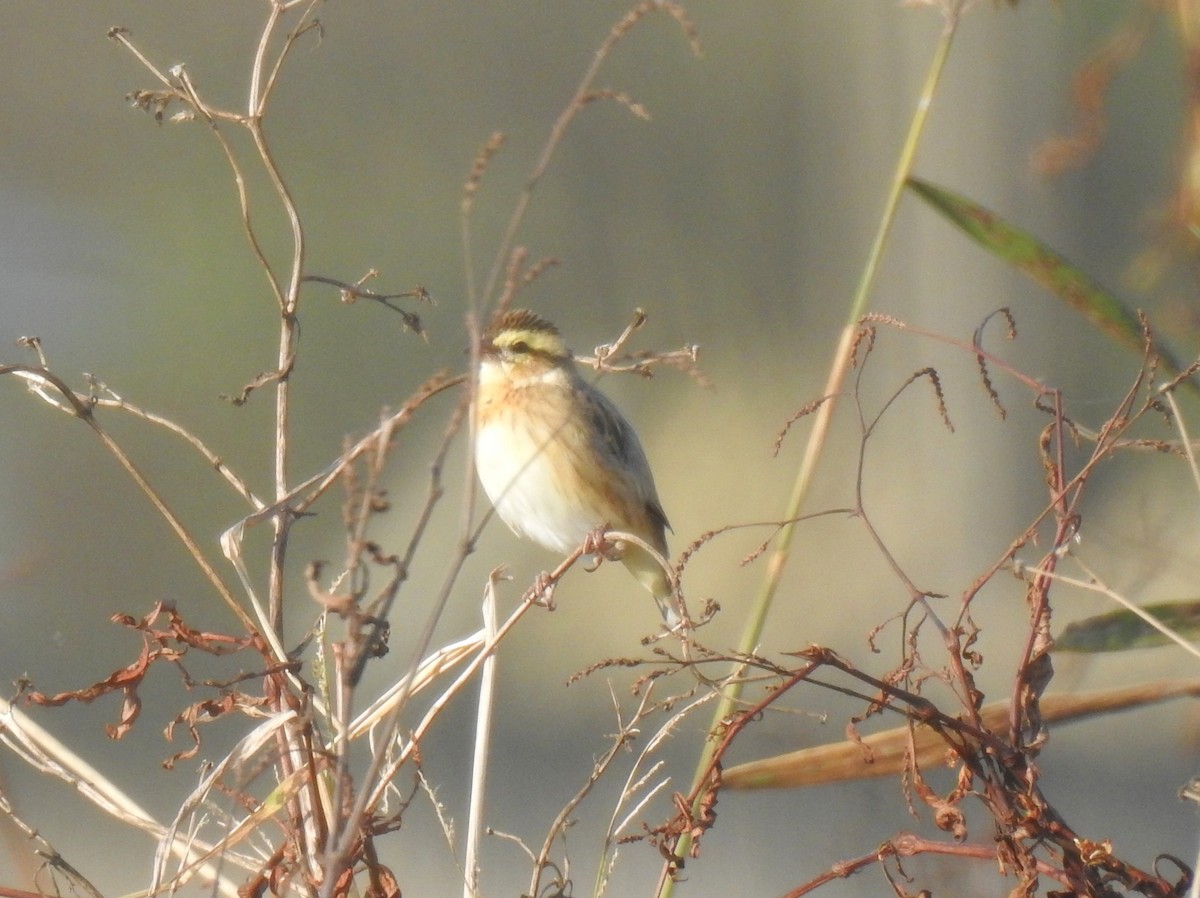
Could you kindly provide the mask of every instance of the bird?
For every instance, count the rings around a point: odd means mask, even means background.
[[[569,553],[580,547],[601,527],[637,536],[666,559],[669,523],[659,499],[649,463],[634,428],[607,396],[582,376],[557,327],[528,309],[503,311],[484,333],[479,354],[475,428],[475,460],[478,477],[497,514],[518,537],[527,538],[554,552]],[[674,578],[650,552],[628,540],[616,540],[604,551],[607,558],[620,561],[653,596],[669,628],[683,620],[676,606]]]

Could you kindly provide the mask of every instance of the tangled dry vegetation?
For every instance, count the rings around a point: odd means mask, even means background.
[[[1079,504],[1095,471],[1120,454],[1165,452],[1195,467],[1176,397],[1197,369],[1169,361],[1143,319],[1111,324],[1142,353],[1141,369],[1099,427],[1090,430],[1072,415],[1069,397],[1008,364],[986,321],[969,340],[926,333],[860,307],[851,315],[827,388],[781,428],[778,446],[808,427],[812,444],[797,482],[806,485],[834,409],[840,406],[859,421],[859,475],[853,507],[821,510],[862,526],[908,597],[900,612],[864,634],[887,664],[868,673],[832,647],[801,644],[767,657],[755,647],[794,533],[808,518],[798,500],[767,527],[768,536],[748,560],[768,556],[770,574],[738,648],[708,644],[706,627],[719,610],[689,578],[693,558],[741,527],[682,535],[687,546],[672,563],[692,616],[688,626],[661,634],[627,657],[589,659],[579,678],[630,668],[630,691],[617,699],[619,725],[599,757],[580,759],[581,785],[538,844],[518,840],[529,865],[528,896],[576,894],[564,833],[579,813],[609,814],[591,892],[605,891],[620,846],[644,842],[661,856],[661,876],[645,892],[670,893],[684,869],[702,884],[704,845],[722,836],[715,807],[723,790],[790,787],[870,776],[891,776],[916,819],[933,820],[932,832],[901,832],[796,884],[795,897],[872,867],[901,895],[915,894],[904,861],[925,854],[992,866],[1013,894],[1180,896],[1192,881],[1187,863],[1165,855],[1145,870],[1120,857],[1106,841],[1075,830],[1043,788],[1038,759],[1052,722],[1196,692],[1194,682],[1150,684],[1103,695],[1049,697],[1052,599],[1064,578],[1102,586],[1070,553],[1083,522]],[[433,633],[488,515],[467,514],[452,552],[439,548],[446,574],[428,619],[404,625],[423,634],[387,690],[369,695],[363,673],[388,652],[389,629],[406,611],[406,587],[415,556],[428,548],[428,522],[448,493],[447,452],[469,426],[472,380],[469,373],[436,373],[375,427],[302,482],[289,481],[289,377],[298,354],[300,305],[310,292],[335,288],[344,302],[382,303],[414,334],[423,335],[424,288],[376,292],[373,274],[347,279],[306,269],[306,228],[263,126],[297,44],[318,37],[317,2],[274,1],[255,49],[245,111],[215,107],[183,67],[162,70],[123,28],[109,35],[144,65],[155,85],[131,94],[132,103],[161,122],[206,124],[241,186],[251,165],[266,171],[293,234],[289,254],[274,259],[259,244],[248,194],[240,193],[242,227],[271,287],[279,321],[278,367],[250,381],[232,403],[274,402],[277,411],[269,494],[252,485],[198,436],[92,380],[80,391],[51,366],[37,340],[26,341],[34,360],[0,366],[39,399],[88,425],[169,525],[229,611],[231,625],[222,632],[197,629],[186,609],[160,602],[142,614],[113,616],[141,645],[134,659],[91,684],[50,696],[27,683],[0,722],[4,746],[48,775],[65,780],[119,823],[149,831],[159,842],[149,894],[200,884],[221,894],[399,898],[408,872],[388,857],[410,806],[433,792],[422,769],[422,743],[452,704],[478,700],[472,794],[484,795],[495,692],[494,651],[527,614],[553,603],[557,582],[586,561],[606,537],[600,533],[506,607],[497,594],[498,571],[482,588],[489,617],[478,631],[451,643],[434,645]],[[1045,504],[998,556],[955,596],[936,596],[910,577],[879,531],[861,478],[880,427],[914,391],[928,400],[928,426],[954,427],[937,369],[921,368],[872,405],[864,387],[879,340],[941,341],[978,364],[979,400],[1007,415],[996,381],[1020,389],[1044,419],[1037,438]],[[206,728],[221,724],[239,733],[235,749],[202,769],[171,822],[159,822],[37,727],[26,710],[120,696],[120,713],[107,734],[117,740],[139,724],[144,678],[170,664],[197,698],[174,714],[167,733],[185,746],[163,760],[169,768],[196,763]],[[614,102],[641,114],[630,95],[597,86],[597,76],[615,46],[647,17],[666,15],[697,50],[697,32],[680,4],[644,0],[614,25],[556,123],[519,198],[483,285],[471,287],[464,316],[470,346],[492,309],[507,307],[551,262],[531,260],[516,238],[541,178],[575,118],[594,102]],[[206,461],[247,509],[219,540],[234,582],[111,434],[106,422],[120,414],[167,430]],[[859,703],[842,743],[738,767],[727,766],[728,751],[779,705],[802,705],[799,686],[836,691]],[[1001,577],[1019,579],[1024,595],[1025,641],[1006,696],[989,702],[977,680],[985,659],[972,609],[981,590]],[[388,465],[418,415],[444,421],[415,525],[401,544],[385,544]],[[307,601],[286,594],[289,534],[339,507],[345,554],[338,563],[306,563]],[[696,347],[634,353],[626,345],[646,319],[641,315],[592,361],[599,369],[645,373],[665,364],[700,377]],[[686,719],[704,724],[689,788],[672,788],[661,750]],[[477,851],[486,826],[474,805],[460,846],[464,895],[488,894]],[[44,839],[27,829],[46,861],[41,888],[96,892]],[[465,232],[502,135],[491,137],[465,179],[461,202]],[[186,661],[200,654],[223,659],[227,677],[192,682]],[[284,616],[315,608],[309,636],[299,645],[284,644]],[[602,812],[587,803],[598,782],[620,780],[618,805]],[[247,559],[247,533],[269,529],[268,558]],[[927,773],[948,767],[956,775],[948,790],[934,788]],[[228,132],[248,132],[254,152],[243,156]],[[947,42],[963,4],[946,2]],[[909,169],[902,164],[890,208],[904,190]],[[1016,323],[1006,310],[996,317],[1012,340]]]

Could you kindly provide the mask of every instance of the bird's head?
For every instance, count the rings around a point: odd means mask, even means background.
[[[500,315],[484,335],[481,350],[481,357],[485,367],[490,364],[497,365],[511,376],[520,374],[533,375],[560,366],[569,361],[571,357],[559,331],[554,325],[529,310],[511,310]]]

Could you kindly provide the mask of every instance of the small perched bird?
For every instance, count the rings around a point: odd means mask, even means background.
[[[556,326],[526,309],[504,312],[485,333],[481,349],[476,418],[476,467],[481,483],[500,517],[517,534],[563,554],[576,550],[599,526],[636,535],[666,558],[668,521],[659,501],[649,464],[635,431],[610,400],[581,376]],[[654,597],[669,626],[679,622],[671,577],[651,554],[633,543],[617,541],[607,556],[621,561]]]

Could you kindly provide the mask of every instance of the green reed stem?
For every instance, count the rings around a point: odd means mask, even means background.
[[[780,530],[760,592],[757,596],[738,647],[739,653],[750,654],[759,646],[766,619],[789,559],[796,526],[827,436],[828,430],[845,377],[850,368],[851,352],[858,323],[864,313],[929,114],[958,25],[961,2],[957,0],[946,7],[945,25],[925,79],[918,103],[894,173],[879,227],[850,306],[846,322],[833,359],[824,395],[830,397],[815,413],[813,427],[783,518],[788,521]],[[710,732],[716,733],[733,713],[741,695],[741,687],[736,674],[725,689],[714,714]],[[711,739],[706,741],[697,765],[693,786],[695,793],[711,762],[719,741]],[[669,898],[674,884],[665,866],[658,887],[659,898]],[[684,833],[676,844],[675,854],[686,859],[692,844],[691,835]],[[700,810],[698,798],[692,809],[697,815]]]

